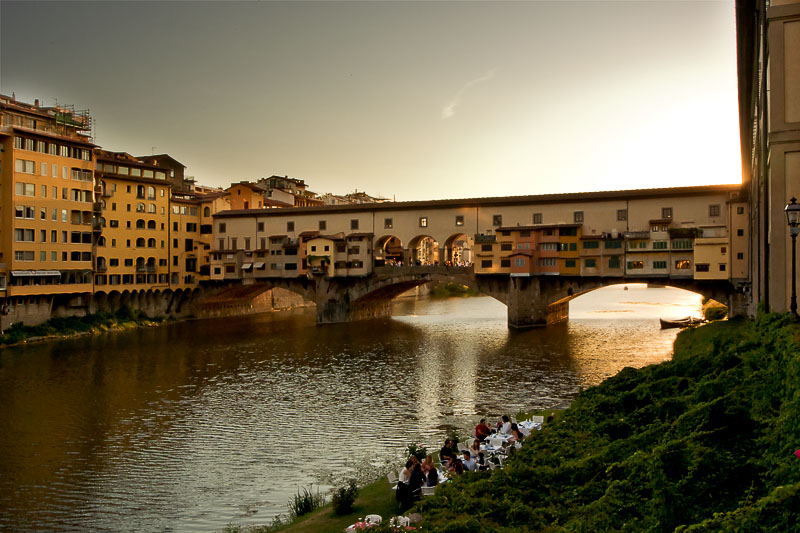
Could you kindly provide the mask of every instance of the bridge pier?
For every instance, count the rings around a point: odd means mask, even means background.
[[[317,310],[316,322],[318,325],[348,322],[362,320],[391,316],[391,300],[369,300],[365,301],[351,302],[346,292],[339,298],[326,299],[324,302],[317,302],[316,310]]]
[[[542,286],[540,277],[512,277],[509,281],[507,300],[508,327],[517,328],[542,327],[548,325],[548,307]]]

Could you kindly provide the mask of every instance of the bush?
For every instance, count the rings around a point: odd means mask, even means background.
[[[308,489],[304,488],[289,500],[288,505],[290,516],[294,518],[300,517],[313,511],[322,506],[326,503],[324,495],[320,494],[318,490],[315,494],[310,486]]]
[[[413,443],[408,445],[407,450],[407,454],[410,458],[410,456],[415,456],[418,460],[422,461],[428,454],[427,448],[422,444],[415,444]]]
[[[334,513],[338,515],[345,515],[350,514],[353,510],[353,506],[359,491],[355,479],[350,479],[345,486],[335,488],[331,490],[332,495],[331,499],[334,509]]]
[[[726,306],[722,305],[709,305],[703,309],[705,319],[710,321],[713,320],[721,320],[727,316],[728,310]]]

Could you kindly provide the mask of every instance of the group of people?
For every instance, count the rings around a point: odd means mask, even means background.
[[[494,429],[490,428],[486,423],[486,419],[482,417],[475,429],[475,436],[478,441],[482,442],[494,434],[498,433],[511,436],[507,440],[509,444],[521,443],[525,436],[516,423],[512,423],[507,415],[503,415],[500,421],[498,421]]]
[[[468,449],[463,449],[459,451],[453,439],[447,438],[439,452],[439,459],[443,470],[457,475],[469,471],[483,471],[489,468],[488,462],[481,447],[481,443],[497,434],[502,434],[507,443],[508,448],[512,449],[519,446],[525,435],[521,432],[516,423],[512,423],[507,415],[503,415],[494,428],[490,428],[486,423],[486,419],[482,417],[475,429],[475,436]],[[439,472],[430,454],[420,461],[417,457],[412,455],[405,464],[405,468],[400,472],[396,495],[398,501],[403,509],[410,508],[413,503],[420,498],[422,486],[433,487],[439,483]]]

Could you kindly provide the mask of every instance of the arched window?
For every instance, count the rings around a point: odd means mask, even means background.
[[[145,197],[145,187],[142,185],[137,185],[137,198],[142,199],[146,198]]]
[[[141,237],[136,239],[136,246],[139,247],[145,247],[145,239]]]
[[[106,264],[106,260],[103,256],[98,256],[96,260],[96,269],[99,270],[106,270],[107,268]]]
[[[106,221],[104,217],[100,217],[97,219],[100,226],[101,227],[106,227]]]
[[[210,207],[206,206],[203,211],[203,216],[207,217],[211,215],[211,212]]]
[[[156,228],[156,223],[154,220],[150,220],[147,224],[147,228],[155,230]]]
[[[140,202],[136,204],[136,211],[141,213],[145,212],[145,204]]]
[[[148,205],[148,213],[156,213],[157,211],[156,205],[152,203]]]
[[[106,245],[106,240],[105,236],[100,236],[97,244],[100,247],[105,247]]]
[[[156,246],[156,239],[152,238],[150,238],[149,240],[148,238],[147,244],[148,248],[155,248]]]
[[[137,219],[136,224],[136,229],[144,229],[145,227],[145,221],[142,219]]]
[[[145,265],[145,261],[143,257],[138,257],[136,260],[136,269],[139,270],[143,270]]]
[[[148,186],[147,191],[147,198],[153,201],[156,197],[155,188],[152,186]]]

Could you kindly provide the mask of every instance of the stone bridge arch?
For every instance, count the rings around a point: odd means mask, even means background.
[[[401,264],[404,260],[404,253],[403,244],[399,237],[393,234],[386,234],[375,240],[373,255],[376,266],[382,266],[392,264]]]
[[[473,243],[468,234],[462,232],[453,234],[444,241],[442,251],[442,263],[447,264],[457,265],[460,264],[472,264],[472,249]]]

